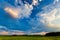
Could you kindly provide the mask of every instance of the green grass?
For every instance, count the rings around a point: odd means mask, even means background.
[[[0,36],[0,40],[60,40],[60,36]]]

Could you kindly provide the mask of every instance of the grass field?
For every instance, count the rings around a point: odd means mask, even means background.
[[[0,40],[60,40],[60,36],[0,36]]]

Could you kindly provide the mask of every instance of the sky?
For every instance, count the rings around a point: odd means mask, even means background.
[[[59,7],[60,1],[58,0],[0,0],[0,30],[1,34],[0,32],[1,35],[7,34],[5,35],[9,34],[8,35],[16,34],[19,35],[22,34],[20,35],[33,33],[48,32],[56,32],[60,31],[60,5]],[[5,34],[2,34],[3,33]]]

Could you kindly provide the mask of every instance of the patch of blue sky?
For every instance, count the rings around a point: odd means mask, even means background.
[[[42,1],[38,3],[38,5],[33,7],[34,9],[33,8],[31,16],[33,19],[36,15],[38,13],[41,11],[43,11],[43,9],[42,8],[52,3],[53,3],[54,0],[42,0]]]
[[[16,19],[15,20],[9,16],[3,9],[0,8],[0,12],[1,14],[0,14],[0,25],[7,27],[8,29],[10,29],[10,30],[22,30],[22,31],[29,31],[29,30],[33,32],[40,32],[45,30],[46,31],[47,29],[45,29],[45,27],[41,27],[44,26],[44,25],[41,24],[38,25],[38,23],[37,20],[35,20],[37,18],[36,15],[37,13],[39,13],[40,11],[43,11],[43,9],[42,8],[50,4],[53,2],[53,0],[43,0],[41,2],[39,2],[39,4],[35,6],[33,6],[34,7],[33,9],[32,12],[29,18],[19,19],[16,20]],[[0,0],[1,4],[2,2],[7,2],[10,3],[11,5],[15,6],[15,4],[14,4],[15,0],[4,0],[4,1]],[[32,3],[32,0],[26,0],[26,2],[28,2],[30,4]],[[33,19],[34,19],[34,22],[33,21],[29,24],[30,21]],[[23,1],[23,3],[26,3],[24,2],[25,0],[22,0]],[[31,24],[33,24],[31,25]],[[35,18],[35,19],[34,18]],[[35,23],[35,24],[34,23]],[[37,23],[37,24],[36,24]],[[36,26],[36,27],[35,27]],[[33,27],[33,28],[32,28]]]

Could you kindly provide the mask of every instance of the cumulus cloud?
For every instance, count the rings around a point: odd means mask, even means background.
[[[38,0],[33,0],[32,4],[27,3],[26,1],[25,4],[20,0],[15,0],[15,6],[16,6],[18,7],[14,7],[11,5],[8,7],[7,5],[4,9],[5,11],[9,13],[12,17],[17,18],[25,18],[23,17],[28,18],[30,16],[33,9],[33,5],[38,5]],[[18,2],[20,5],[21,6],[18,6]],[[42,0],[40,0],[40,1],[41,1]]]
[[[32,5],[38,5],[38,0],[33,0]]]
[[[28,18],[31,15],[31,12],[32,12],[33,8],[32,4],[26,3],[24,5],[23,2],[22,3],[20,2],[20,4],[23,4],[19,6],[15,7],[14,6],[10,5],[9,6],[8,5],[4,9],[8,14],[10,14],[12,17],[14,17],[14,18],[24,18],[25,17],[25,18]],[[17,5],[17,3],[15,3]],[[21,0],[20,0],[21,1]],[[8,4],[9,4],[9,3]]]
[[[38,20],[46,26],[47,26],[48,30],[51,29],[53,32],[53,30],[56,31],[60,31],[60,8],[59,3],[60,5],[59,1],[57,4],[55,1],[56,4],[53,3],[45,7],[45,10],[43,7],[44,10],[36,15],[39,16]]]
[[[19,5],[23,5],[23,4],[21,0],[15,0],[15,4],[14,2],[15,6],[18,6],[19,3]]]
[[[17,18],[18,18],[18,11],[20,10],[16,11],[18,9],[15,9],[7,7],[7,8],[4,9],[5,11],[9,13],[12,17]]]
[[[58,0],[54,0],[54,4],[60,1]]]
[[[43,8],[43,11],[37,14],[37,17],[38,17],[36,20],[35,19],[31,19],[29,23],[32,26],[32,29],[30,29],[30,31],[28,31],[33,34],[32,32],[40,31],[40,30],[42,31],[43,30],[45,31],[43,28],[45,28],[45,27],[41,27],[42,24],[41,23],[43,23],[44,25],[47,26],[48,30],[50,29],[52,30],[53,29],[54,31],[59,31],[60,30],[60,27],[59,27],[60,26],[59,24],[60,24],[60,21],[59,21],[60,20],[60,6],[59,6],[59,3],[55,4],[56,2],[58,2],[58,1],[54,1],[55,3],[51,4]],[[14,18],[24,18],[25,17],[25,18],[28,18],[30,16],[33,9],[33,5],[37,5],[38,4],[38,0],[33,0],[32,4],[27,3],[27,2],[24,4],[21,2],[21,0],[19,2],[21,4],[20,6],[17,5],[18,4],[18,0],[15,1],[15,6],[12,5],[11,4],[5,2],[7,5],[5,5],[4,9],[8,14],[10,14],[12,17],[14,17]],[[13,30],[12,31],[2,31],[2,33],[1,34],[5,32],[7,32],[5,34],[10,34],[11,33],[11,34],[15,34],[15,35],[22,35],[25,34],[24,32]],[[40,33],[34,33],[34,34],[40,34]],[[41,33],[45,34],[44,32]],[[40,2],[41,0],[39,0]],[[17,6],[15,7],[15,6]],[[3,3],[4,4],[4,3]]]

